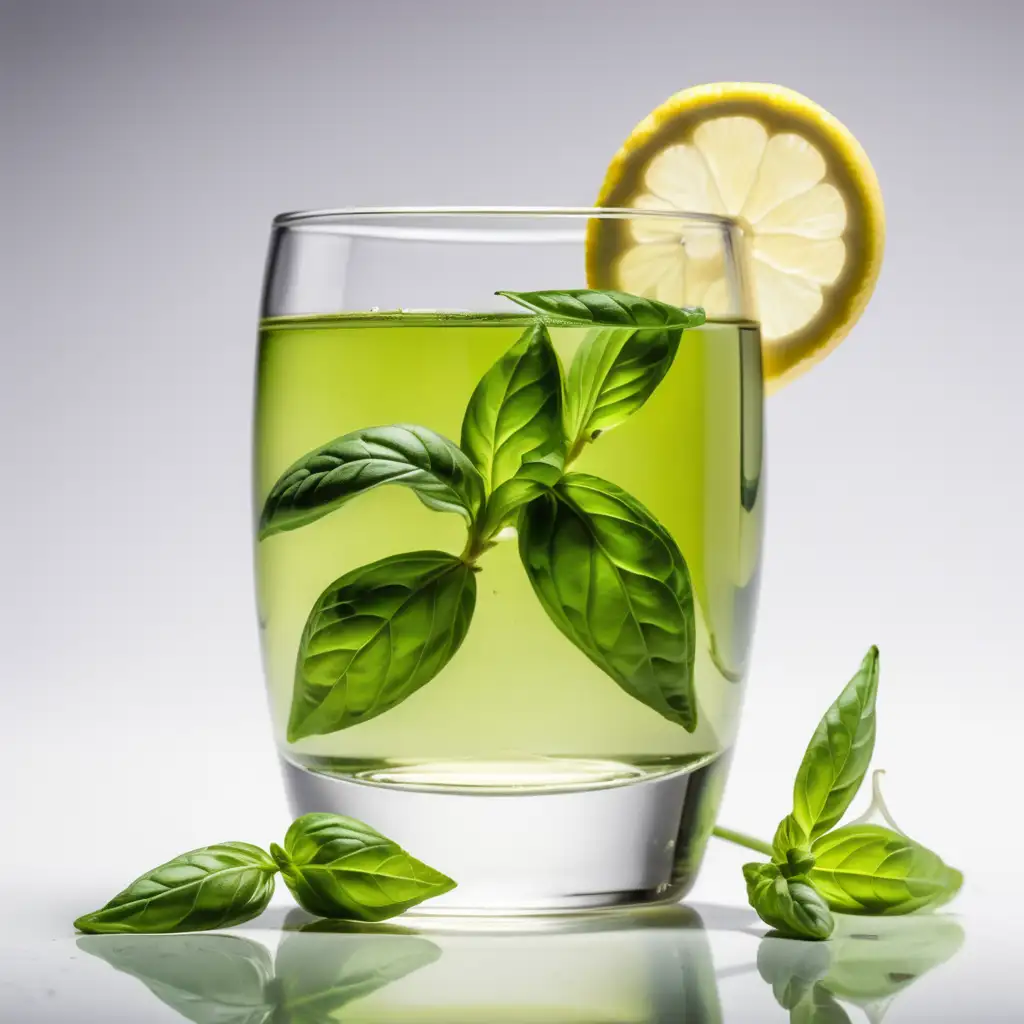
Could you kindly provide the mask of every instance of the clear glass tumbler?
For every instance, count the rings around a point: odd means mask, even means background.
[[[256,569],[261,636],[272,715],[289,796],[296,814],[322,809],[361,818],[459,882],[457,888],[423,909],[463,913],[548,912],[678,899],[693,881],[717,811],[738,721],[756,606],[763,518],[762,383],[759,331],[746,296],[741,233],[729,219],[608,209],[335,210],[281,215],[274,221],[262,305],[255,418]],[[541,317],[497,292],[616,287],[628,279],[646,297],[706,308],[707,323],[681,332],[626,324],[597,326],[564,316]]]

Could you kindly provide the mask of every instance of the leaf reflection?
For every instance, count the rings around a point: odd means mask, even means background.
[[[833,940],[827,943],[812,943],[772,937],[762,938],[756,962],[761,977],[771,985],[778,1004],[789,1011],[793,1024],[829,1024],[850,1019],[837,1000],[860,1007],[873,1024],[880,1024],[896,996],[924,974],[949,960],[961,948],[965,932],[954,918],[942,915],[925,914],[895,918],[857,918],[839,915]]]

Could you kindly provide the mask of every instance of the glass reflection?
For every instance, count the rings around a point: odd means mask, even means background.
[[[902,990],[957,953],[964,931],[953,918],[936,915],[888,919],[840,918],[833,941],[817,944],[760,936],[749,914],[724,908],[706,908],[705,921],[692,908],[675,907],[552,918],[482,919],[416,917],[403,924],[364,925],[314,920],[296,910],[281,930],[255,931],[267,944],[233,934],[81,937],[78,947],[142,982],[160,1001],[194,1024],[386,1024],[707,1024],[772,1019],[775,1001],[799,1024],[842,1024],[858,1020],[880,1023]],[[735,1006],[730,978],[754,974],[767,982]],[[711,947],[730,964],[716,970]],[[731,1009],[724,1015],[719,988]]]

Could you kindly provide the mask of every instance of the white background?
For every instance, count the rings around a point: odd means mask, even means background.
[[[90,910],[142,869],[188,847],[232,837],[267,843],[287,822],[262,689],[250,584],[249,431],[257,298],[270,216],[285,209],[378,204],[589,204],[608,160],[636,121],[676,89],[708,80],[776,80],[811,95],[852,128],[874,161],[887,201],[889,244],[878,293],[850,339],[818,369],[770,400],[767,555],[754,667],[722,822],[771,837],[809,732],[872,642],[883,652],[876,765],[888,769],[887,798],[900,825],[967,873],[959,908],[981,922],[1006,913],[1005,866],[1022,842],[1018,764],[1024,703],[1019,654],[1022,554],[1020,257],[1024,6],[1008,3],[839,3],[529,2],[61,3],[45,0],[4,5],[2,70],[6,108],[0,440],[4,483],[0,505],[0,863],[15,906],[62,928],[70,910]],[[715,844],[695,897],[741,903],[741,854]]]

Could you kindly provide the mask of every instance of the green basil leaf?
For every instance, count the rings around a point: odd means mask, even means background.
[[[338,1013],[342,1008],[440,959],[441,949],[428,939],[410,935],[350,935],[285,932],[275,957],[277,1010],[273,1024],[318,1024],[347,1018]]]
[[[620,328],[602,328],[589,331],[575,354],[567,379],[566,411],[567,429],[577,451],[582,442],[593,440],[600,433],[619,425],[644,405],[670,369],[678,350],[682,334],[679,329],[651,330],[632,330]]]
[[[480,528],[480,535],[484,538],[490,538],[506,525],[511,525],[522,507],[545,493],[556,484],[563,474],[564,454],[546,457],[524,465],[516,477],[501,484],[488,499]]]
[[[304,909],[321,917],[379,921],[395,916],[424,901],[449,891],[457,885],[453,880],[411,856],[396,843],[355,819],[327,813],[311,813],[296,819],[286,834],[283,848],[272,844],[271,851],[291,892]]]
[[[265,1024],[273,1010],[270,993],[273,971],[269,954],[261,944],[243,938],[226,935],[160,935],[140,937],[128,934],[79,937],[77,945],[81,950],[106,962],[115,969],[138,979],[162,1002],[195,1024]]]
[[[196,931],[230,927],[258,916],[266,907],[274,891],[275,863],[265,851],[247,843],[229,842],[190,851],[144,874],[100,909],[77,919],[73,926],[86,933],[146,933]]]
[[[833,931],[834,921],[826,903],[804,875],[786,879],[775,864],[749,863],[743,869],[750,904],[764,922],[784,936],[817,940],[827,939]]]
[[[505,483],[516,478],[535,461],[546,460],[560,468],[564,464],[565,442],[562,426],[562,383],[560,366],[546,328],[539,322],[528,327],[520,338],[484,375],[471,396],[462,425],[461,446],[481,474],[487,493],[492,494]]]
[[[433,510],[459,513],[472,523],[478,514],[484,499],[483,483],[474,465],[453,442],[423,426],[401,424],[367,428],[346,434],[306,454],[281,475],[266,498],[259,526],[259,539],[306,525],[333,511],[357,495],[387,483],[409,486],[424,504]]]
[[[475,608],[476,586],[474,570],[455,556],[439,551],[422,551],[391,556],[350,571],[331,584],[313,605],[301,638],[287,735],[290,742],[309,736],[327,734],[362,723],[396,706],[437,675],[447,664],[464,640]]]
[[[692,733],[697,727],[697,705],[694,684],[695,625],[692,586],[685,560],[671,536],[641,503],[614,484],[593,476],[570,473],[553,489],[524,508],[519,527],[520,556],[539,600],[557,627],[585,654],[634,698]]]
[[[812,847],[816,863],[808,875],[833,910],[849,914],[900,915],[947,902],[960,890],[963,878],[960,872],[946,865],[938,855],[905,835],[883,826],[868,824],[854,824],[839,828],[819,838]]]
[[[805,875],[815,866],[815,858],[813,854],[803,849],[789,849],[786,854],[785,861],[775,863],[783,877],[791,878],[800,875]]]
[[[791,1012],[790,1017],[791,1024],[851,1024],[850,1017],[829,991],[820,984],[816,984]]]
[[[808,846],[840,820],[860,787],[869,765],[875,742],[875,707],[879,669],[878,649],[873,646],[863,660],[860,668],[819,723],[805,753],[794,784],[793,812],[781,822],[773,843],[777,860],[783,859],[788,849]]]
[[[756,960],[758,973],[764,981],[771,985],[776,1000],[783,1009],[792,1010],[810,993],[816,982],[825,976],[832,962],[831,943],[811,943],[766,936],[759,943]]]
[[[572,289],[525,292],[501,291],[497,293],[539,314],[563,320],[600,325],[618,325],[638,327],[673,327],[685,329],[701,325],[705,322],[704,309],[679,307],[653,299],[613,290]]]

